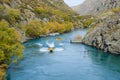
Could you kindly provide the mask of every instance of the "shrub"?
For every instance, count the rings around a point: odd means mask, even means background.
[[[47,10],[47,7],[35,7],[35,9],[34,9],[37,14],[40,14],[38,15],[42,18],[48,17],[52,14],[51,13],[48,8]]]
[[[94,20],[90,18],[91,19],[88,19],[83,22],[83,26],[86,27],[90,26],[93,22]]]
[[[71,22],[67,22],[65,23],[64,24],[65,28],[65,32],[68,32],[72,30],[73,28],[73,24]]]
[[[112,9],[113,12],[116,13],[120,12],[120,7]]]
[[[42,7],[36,7],[35,9],[35,13],[36,12],[40,14],[43,13],[47,14],[48,12],[49,11]]]
[[[1,5],[0,7],[0,11],[3,11],[5,8],[6,7]]]
[[[65,23],[58,23],[59,22],[53,21],[53,22],[44,23],[44,27],[46,28],[44,29],[45,31],[44,32],[47,31],[47,33],[53,33],[53,32],[64,33],[64,32],[68,32],[71,31],[73,27],[73,24],[71,22],[65,22]],[[45,30],[46,29],[46,30]]]
[[[41,35],[42,31],[42,25],[40,21],[32,20],[34,21],[30,21],[26,26],[26,34],[27,36],[32,38],[39,37]]]
[[[6,10],[6,19],[9,21],[15,22],[20,16],[21,14],[19,9],[10,8]]]

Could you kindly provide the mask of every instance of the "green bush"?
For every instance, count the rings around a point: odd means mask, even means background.
[[[83,22],[83,26],[86,27],[90,26],[93,22],[94,20],[90,18],[91,19],[88,19]]]
[[[52,14],[50,10],[49,12],[49,8],[45,7],[35,7],[34,12],[35,10],[35,13],[39,14],[39,15],[41,18],[50,17],[51,13]]]
[[[64,24],[65,28],[65,32],[68,32],[72,30],[73,28],[73,24],[71,22],[67,22]]]
[[[14,21],[18,20],[18,18],[19,18],[21,14],[19,9],[10,8],[6,10],[6,19],[8,19],[8,21],[16,22]]]
[[[5,8],[5,6],[0,5],[0,11],[3,11]]]
[[[44,29],[45,27],[44,32],[47,31],[47,33],[51,33],[55,32],[62,33],[71,31],[73,28],[73,24],[71,22],[59,23],[55,21],[52,22],[44,23]]]
[[[120,7],[112,9],[113,12],[116,13],[120,12]]]
[[[35,9],[35,13],[36,12],[40,14],[43,13],[47,14],[48,12],[49,11],[42,7],[36,7]]]
[[[34,37],[39,37],[40,36],[42,31],[41,32],[42,28],[42,25],[40,21],[32,20],[34,21],[30,21],[26,26],[26,35],[29,37],[36,38]]]

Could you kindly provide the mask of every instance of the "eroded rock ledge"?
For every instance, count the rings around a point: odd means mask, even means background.
[[[98,21],[95,26],[91,28],[85,37],[83,41],[85,44],[96,47],[100,49],[102,49],[106,52],[110,52],[116,54],[120,54],[120,21],[119,17],[120,15],[120,11],[118,12],[110,11],[108,12],[103,14],[99,16],[97,20],[98,20]]]

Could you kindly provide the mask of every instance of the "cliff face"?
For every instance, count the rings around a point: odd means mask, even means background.
[[[80,14],[81,15],[95,15],[101,13],[105,11],[113,8],[120,7],[120,1],[118,0],[84,0],[86,1],[81,4],[77,6],[74,6],[73,9],[74,10]]]
[[[96,18],[96,25],[92,27],[91,27],[84,39],[83,42],[88,45],[96,47],[100,49],[102,49],[106,52],[112,52],[110,53],[120,54],[120,18],[119,20],[120,12],[120,8],[115,8],[117,9],[113,9],[105,13],[103,13]]]

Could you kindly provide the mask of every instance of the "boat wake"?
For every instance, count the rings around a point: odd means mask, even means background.
[[[44,48],[40,48],[40,52],[49,52],[49,51],[48,47],[42,47]],[[61,47],[57,47],[59,48],[54,48],[54,51],[61,51],[65,50]]]

